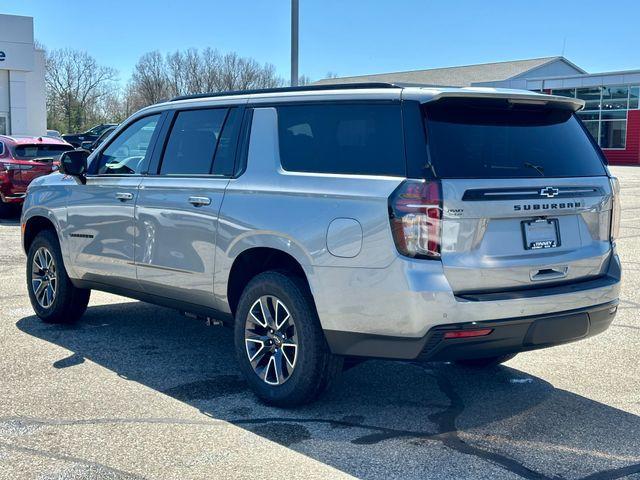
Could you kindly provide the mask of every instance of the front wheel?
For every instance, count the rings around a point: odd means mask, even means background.
[[[64,266],[57,235],[52,230],[44,230],[37,235],[30,246],[27,259],[27,284],[30,301],[37,316],[46,323],[74,323],[83,315],[89,302],[90,290],[77,288],[71,283]]]
[[[310,293],[300,279],[277,271],[269,271],[258,275],[251,280],[243,292],[237,309],[235,327],[235,343],[237,356],[241,370],[255,394],[265,402],[276,406],[291,407],[312,401],[328,388],[342,370],[342,358],[331,354],[325,340]]]

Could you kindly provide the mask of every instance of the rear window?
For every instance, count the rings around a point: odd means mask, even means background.
[[[14,147],[13,151],[15,159],[24,160],[30,160],[50,158],[58,160],[61,154],[74,149],[74,147],[67,145],[41,145],[37,144],[33,145],[25,144],[27,145],[21,145]]]
[[[281,162],[284,169],[289,171],[343,174],[405,176],[406,172],[401,122],[401,113],[399,104],[318,104],[314,105],[278,106],[278,120]]]
[[[597,176],[606,174],[604,165],[599,153],[572,111],[555,108],[510,104],[505,101],[460,101],[456,99],[442,101],[422,107],[424,112],[430,163],[436,175],[443,178],[500,178]]]

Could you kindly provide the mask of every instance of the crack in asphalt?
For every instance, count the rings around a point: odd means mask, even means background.
[[[240,426],[269,426],[265,429],[258,429],[254,432],[288,447],[308,439],[307,430],[296,430],[296,425],[309,424],[326,424],[333,428],[365,430],[371,432],[351,439],[353,445],[372,445],[388,440],[403,438],[417,439],[416,446],[425,441],[438,441],[450,449],[462,454],[472,456],[501,468],[520,477],[533,480],[561,480],[563,476],[550,476],[532,469],[515,459],[505,455],[473,445],[462,439],[456,423],[465,408],[464,401],[446,376],[428,369],[426,365],[415,362],[406,362],[422,370],[436,381],[438,387],[448,400],[449,405],[431,404],[427,406],[442,409],[429,415],[429,419],[435,426],[434,431],[397,429],[363,422],[364,418],[360,416],[346,416],[342,420],[312,417],[303,418],[295,417],[232,418],[225,420],[217,419],[210,414],[201,410],[209,418],[205,420],[196,420],[172,418],[108,418],[65,420],[14,417],[0,419],[0,423],[14,422],[20,427],[29,426],[66,426],[100,424],[164,424],[206,426],[229,424]],[[640,463],[597,472],[584,477],[579,480],[613,480],[640,472]],[[51,458],[57,458],[105,468],[110,468],[73,457],[51,454]],[[15,446],[25,452],[47,456],[47,452]],[[174,393],[181,392],[180,385],[171,389]],[[0,447],[11,448],[10,444],[0,443]],[[224,392],[223,396],[231,395],[238,392]],[[119,474],[125,473],[113,470]]]
[[[75,464],[97,469],[102,471],[102,473],[107,473],[115,475],[118,480],[144,480],[144,477],[107,466],[98,462],[89,461],[81,458],[63,454],[56,453],[48,451],[0,442],[0,447],[10,451],[26,454],[28,455],[69,462]]]

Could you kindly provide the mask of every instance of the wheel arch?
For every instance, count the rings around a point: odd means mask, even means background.
[[[300,279],[313,300],[313,296],[307,272],[303,266],[292,254],[276,248],[263,246],[257,246],[245,250],[235,257],[230,269],[227,281],[227,299],[231,313],[234,317],[243,290],[250,280],[260,273],[272,270],[285,272]]]
[[[38,234],[44,230],[51,230],[58,235],[56,226],[52,220],[48,216],[40,215],[33,215],[22,223],[22,243],[25,254],[28,254],[31,245]]]

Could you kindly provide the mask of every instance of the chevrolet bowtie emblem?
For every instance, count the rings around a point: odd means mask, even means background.
[[[558,188],[550,187],[546,187],[540,190],[540,195],[542,196],[546,196],[547,198],[551,198],[556,196],[560,193]]]

